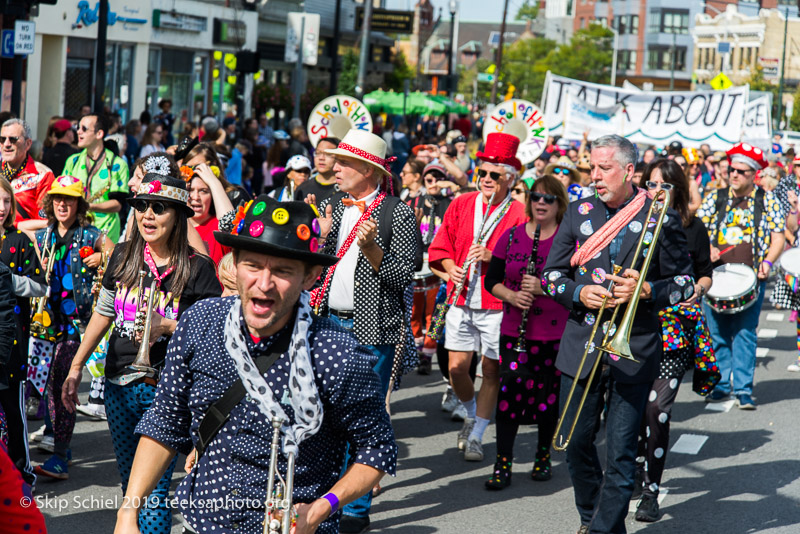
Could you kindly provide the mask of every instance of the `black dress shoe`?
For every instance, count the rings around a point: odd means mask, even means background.
[[[368,516],[364,517],[360,517],[345,515],[343,514],[340,521],[339,530],[340,534],[359,534],[366,531],[369,528],[370,520]]]
[[[658,521],[660,514],[659,506],[657,496],[653,496],[645,493],[640,501],[635,514],[635,520],[641,522],[653,522]]]

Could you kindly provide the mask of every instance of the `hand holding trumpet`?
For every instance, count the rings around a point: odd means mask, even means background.
[[[604,298],[609,298],[605,305],[609,308],[613,308],[618,305],[627,303],[631,300],[640,276],[640,272],[633,269],[627,269],[620,275],[606,274],[606,280],[613,282],[613,286],[611,286],[607,289],[600,285],[587,285],[582,288],[580,295],[581,302],[589,309],[600,309]],[[649,299],[652,293],[652,289],[649,283],[644,283],[642,287],[640,298],[645,299]]]

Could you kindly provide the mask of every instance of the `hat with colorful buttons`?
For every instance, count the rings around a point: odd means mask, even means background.
[[[727,153],[730,163],[743,163],[755,170],[760,170],[766,168],[768,165],[763,152],[760,148],[744,143],[739,143],[726,152]]]
[[[248,250],[257,253],[299,260],[316,265],[331,266],[339,260],[336,256],[319,252],[320,228],[314,208],[303,202],[292,201],[288,202],[280,202],[263,193],[254,200],[239,208],[233,223],[233,229],[230,233],[215,231],[214,236],[220,244],[236,249]]]
[[[79,178],[67,175],[63,175],[53,181],[47,194],[54,195],[60,195],[74,197],[84,197],[84,190],[82,182]]]

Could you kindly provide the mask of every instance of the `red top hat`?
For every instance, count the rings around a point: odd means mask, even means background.
[[[523,167],[516,155],[521,139],[513,135],[500,132],[495,132],[488,135],[487,138],[484,151],[476,154],[477,158],[484,161],[495,164],[505,164],[510,165],[519,171]]]

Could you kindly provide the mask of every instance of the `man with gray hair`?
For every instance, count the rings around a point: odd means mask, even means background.
[[[522,166],[516,155],[520,140],[514,136],[497,132],[487,136],[485,152],[479,152],[477,156],[482,162],[477,172],[479,191],[458,196],[448,207],[441,226],[429,248],[429,265],[434,269],[446,272],[448,276],[448,303],[453,302],[445,316],[445,347],[449,352],[449,370],[451,385],[466,412],[464,424],[457,438],[458,449],[463,450],[466,461],[483,461],[482,438],[496,405],[499,388],[499,341],[502,316],[502,302],[484,288],[484,278],[495,246],[505,231],[526,221],[525,206],[511,198],[510,189],[516,181]],[[482,385],[476,401],[474,384],[469,373],[474,351],[482,353]],[[461,290],[454,295],[457,286]]]
[[[645,191],[633,186],[632,181],[637,156],[635,147],[625,138],[611,134],[593,141],[591,153],[591,177],[598,195],[571,203],[554,239],[542,277],[543,291],[570,311],[555,365],[562,374],[561,390],[562,432],[553,440],[559,446],[577,417],[574,433],[566,449],[568,465],[580,519],[579,533],[624,533],[626,516],[634,485],[637,436],[648,395],[655,400],[649,388],[658,373],[662,350],[661,328],[658,311],[690,298],[694,293],[687,243],[678,214],[670,209],[658,237],[654,239],[655,225],[646,219],[651,202]],[[652,250],[652,262],[646,274],[633,324],[630,345],[634,361],[600,351],[606,331],[611,337],[619,324],[609,325],[610,309],[629,303],[640,275],[642,255],[634,256],[641,233],[647,250]],[[606,471],[602,470],[595,443],[607,392],[608,398]],[[588,388],[584,409],[578,414],[578,401]],[[566,406],[566,396],[574,386],[573,402]],[[598,368],[591,380],[588,375],[599,357]],[[604,303],[607,309],[602,317],[598,311]],[[594,326],[598,326],[594,338],[590,339]],[[585,354],[587,363],[580,365]]]
[[[23,120],[14,118],[5,121],[0,128],[0,154],[2,161],[0,168],[0,175],[5,178],[11,183],[18,208],[15,223],[29,220],[42,221],[33,223],[31,230],[44,227],[46,223],[44,216],[40,213],[41,201],[49,189],[55,177],[49,168],[33,159],[29,154],[32,143],[30,126]]]

